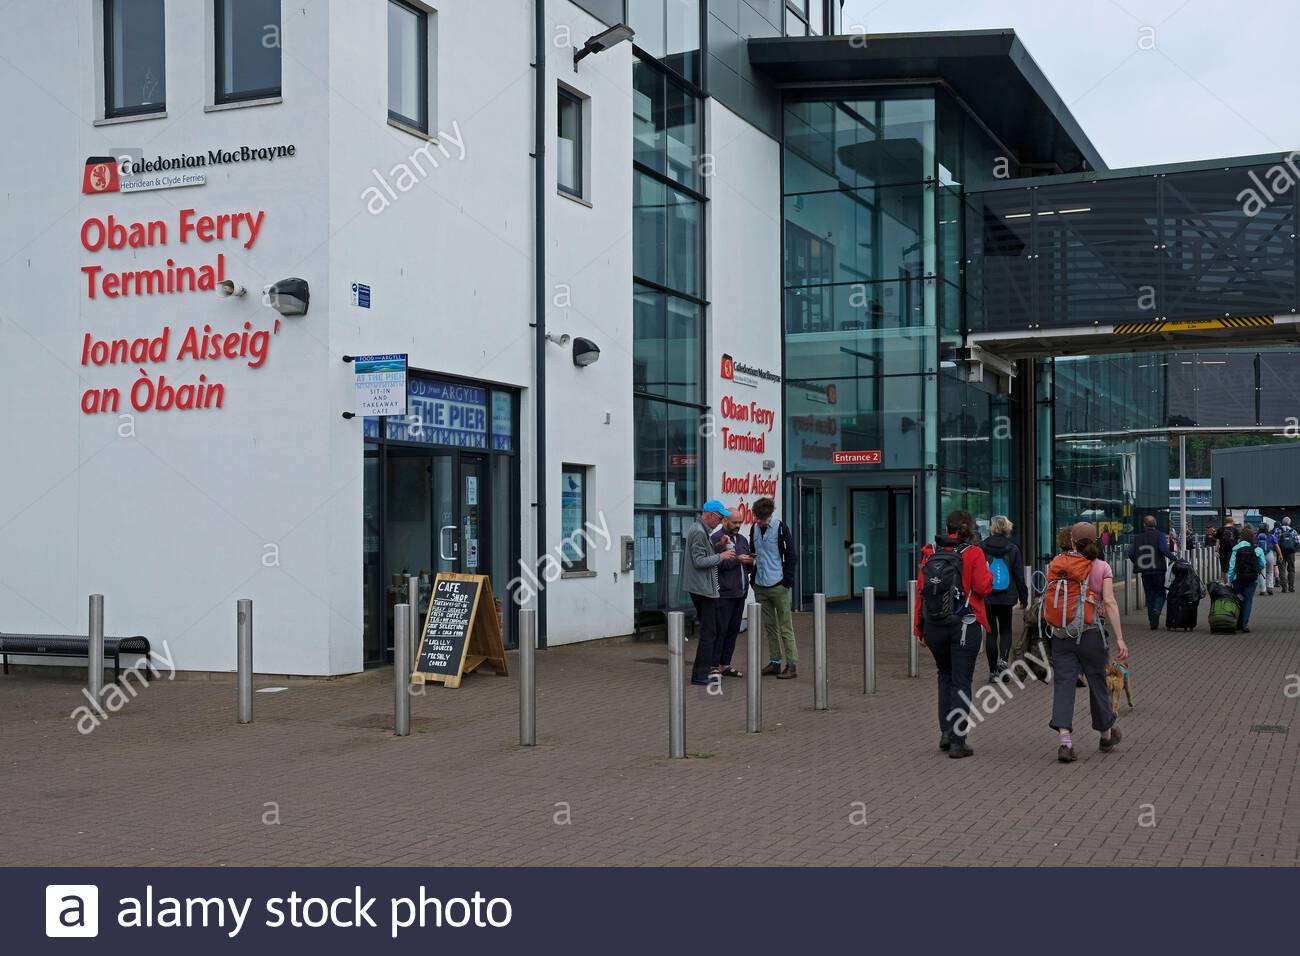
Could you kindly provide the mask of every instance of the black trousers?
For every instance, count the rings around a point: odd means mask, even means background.
[[[924,627],[924,638],[936,662],[938,685],[938,716],[941,733],[956,741],[964,741],[969,729],[969,708],[973,675],[984,634],[983,629],[978,623],[950,625],[946,626],[926,623]]]
[[[741,623],[744,615],[745,597],[720,597],[717,602],[718,623],[719,631],[713,655],[713,666],[725,668],[731,665]]]
[[[1296,552],[1287,552],[1283,551],[1282,560],[1278,567],[1278,574],[1279,582],[1283,585],[1285,589],[1294,592],[1295,590],[1295,570]]]
[[[706,681],[711,671],[720,631],[719,624],[719,599],[707,597],[692,593],[691,597],[697,614],[699,633],[696,654],[692,669],[692,680]]]
[[[985,603],[990,625],[985,647],[990,673],[996,673],[999,669],[999,665],[1009,665],[1013,644],[1013,605]]]
[[[1087,680],[1092,727],[1099,732],[1107,731],[1115,722],[1109,691],[1106,685],[1106,669],[1109,659],[1107,642],[1098,628],[1093,627],[1084,631],[1079,641],[1070,636],[1052,637],[1051,646],[1054,688],[1051,727],[1056,730],[1073,730],[1073,722],[1077,676],[1081,673]]]

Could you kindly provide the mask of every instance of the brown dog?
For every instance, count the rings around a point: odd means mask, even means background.
[[[1107,665],[1106,676],[1107,687],[1110,693],[1113,713],[1117,715],[1119,710],[1121,690],[1131,710],[1134,706],[1131,694],[1129,668],[1127,664],[1111,660]]]

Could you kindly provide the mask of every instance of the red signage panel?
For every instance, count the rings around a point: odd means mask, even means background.
[[[880,464],[882,460],[882,452],[878,450],[864,450],[860,451],[834,451],[832,460],[834,464]]]

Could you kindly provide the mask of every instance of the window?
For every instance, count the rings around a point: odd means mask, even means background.
[[[429,132],[429,115],[428,14],[399,0],[388,0],[388,61],[389,119],[425,133]]]
[[[583,100],[574,94],[562,89],[558,95],[557,120],[557,181],[559,190],[576,197],[584,196],[583,181]]]
[[[215,103],[220,104],[278,97],[281,93],[280,14],[280,0],[215,0]]]
[[[561,505],[562,531],[561,554],[563,572],[588,571],[587,536],[587,467],[575,465],[564,465],[562,471],[562,496]]]
[[[103,0],[105,85],[105,118],[161,112],[165,110],[165,53],[163,0]]]
[[[628,7],[628,21],[635,31],[634,43],[637,47],[686,79],[694,83],[700,82],[701,16],[701,0],[630,0]]]

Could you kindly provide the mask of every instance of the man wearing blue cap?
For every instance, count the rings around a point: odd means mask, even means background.
[[[683,565],[682,575],[683,587],[690,595],[695,608],[699,625],[699,639],[692,671],[691,684],[707,685],[710,681],[716,643],[719,638],[718,604],[719,594],[718,570],[721,563],[735,558],[735,551],[730,548],[720,553],[715,548],[710,536],[730,512],[718,499],[711,499],[704,504],[697,520],[692,523],[685,536],[686,559]]]

